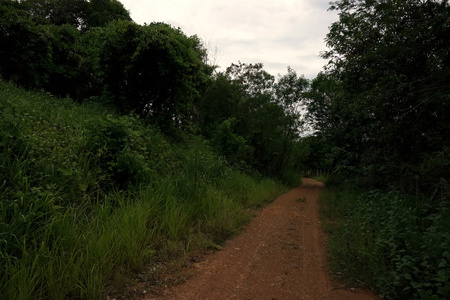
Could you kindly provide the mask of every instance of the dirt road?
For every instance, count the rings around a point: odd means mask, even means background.
[[[248,299],[381,299],[367,291],[337,288],[332,284],[326,265],[326,258],[324,242],[324,235],[321,229],[317,201],[319,191],[322,186],[320,182],[304,178],[302,186],[294,189],[278,198],[268,206],[248,225],[244,231],[227,243],[222,250],[207,256],[205,260],[195,264],[196,273],[191,279],[180,285],[166,290],[163,297],[157,298],[150,297],[146,299],[189,299],[193,300]]]

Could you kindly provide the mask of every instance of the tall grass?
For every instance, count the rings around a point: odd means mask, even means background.
[[[450,211],[449,202],[431,203],[425,199],[418,200],[414,197],[402,195],[397,192],[389,192],[373,191],[365,192],[349,187],[337,186],[324,190],[321,196],[321,210],[329,237],[328,242],[329,258],[333,272],[340,275],[345,280],[353,284],[370,286],[378,291],[388,299],[447,299],[450,295]]]
[[[135,116],[118,116],[103,106],[92,102],[84,105],[73,104],[69,99],[57,99],[42,93],[26,92],[0,80],[0,199],[0,299],[99,299],[104,296],[105,288],[118,273],[134,272],[155,261],[174,259],[192,251],[216,246],[240,229],[252,217],[248,209],[263,206],[283,191],[281,186],[270,180],[244,174],[230,167],[224,159],[215,155],[205,141],[198,137],[186,135],[183,142],[170,142],[154,128],[145,125]]]

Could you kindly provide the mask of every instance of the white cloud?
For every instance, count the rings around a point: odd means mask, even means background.
[[[288,66],[312,80],[326,62],[318,56],[320,52],[326,50],[324,39],[332,22],[337,20],[337,13],[327,11],[329,0],[230,0],[226,1],[212,0],[167,0],[163,1],[151,0],[121,0],[125,8],[129,10],[134,21],[140,24],[155,22],[164,22],[181,28],[186,35],[197,35],[207,43],[211,48],[217,47],[218,53],[217,62],[223,69],[238,61],[249,63],[263,63],[267,71],[274,75],[285,74]]]

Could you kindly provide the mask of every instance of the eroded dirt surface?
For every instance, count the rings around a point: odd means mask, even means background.
[[[182,284],[165,290],[162,296],[147,295],[146,299],[209,299],[213,300],[226,299],[381,299],[370,292],[357,289],[340,288],[333,284],[326,266],[326,258],[323,232],[320,223],[317,200],[322,184],[318,181],[304,178],[302,186],[294,189],[278,198],[251,221],[244,231],[224,245],[223,249],[205,257],[203,261],[195,263],[195,273],[193,277]]]

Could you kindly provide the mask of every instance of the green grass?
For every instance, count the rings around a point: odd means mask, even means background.
[[[389,299],[446,299],[450,294],[450,225],[450,208],[447,201],[431,203],[425,199],[420,200],[394,192],[371,191],[367,192],[359,191],[348,186],[334,186],[323,191],[320,200],[321,214],[324,219],[325,229],[329,237],[327,241],[329,261],[332,272],[348,283],[354,285],[364,286],[373,288]]]
[[[156,128],[144,125],[136,116],[118,116],[110,109],[94,102],[78,105],[67,99],[57,99],[43,93],[24,91],[0,80],[0,199],[0,299],[101,299],[105,294],[105,289],[117,278],[136,272],[157,261],[178,259],[193,251],[203,251],[209,248],[216,248],[251,219],[251,210],[265,205],[285,190],[272,180],[242,173],[228,165],[224,159],[214,154],[207,142],[198,137],[186,134],[181,142],[168,141]]]

